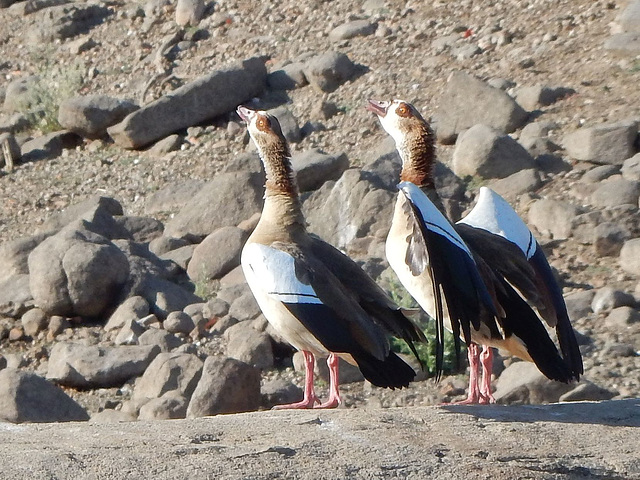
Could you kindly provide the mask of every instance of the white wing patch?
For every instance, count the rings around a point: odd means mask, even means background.
[[[426,228],[445,237],[472,257],[470,250],[451,224],[424,193],[414,183],[404,181],[398,184],[398,188],[421,213],[426,224]]]
[[[474,227],[486,230],[494,234],[499,235],[517,245],[529,259],[534,255],[537,243],[532,233],[511,205],[498,194],[492,190],[486,187],[481,187],[476,205],[459,223],[463,223]]]
[[[251,288],[259,287],[271,297],[285,303],[299,303],[322,304],[311,285],[302,283],[295,275],[295,258],[285,252],[262,244],[254,243],[248,245],[243,249],[241,262]]]

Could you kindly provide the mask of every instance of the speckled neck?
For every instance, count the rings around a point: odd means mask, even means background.
[[[434,171],[436,158],[435,147],[435,137],[433,131],[429,125],[425,122],[406,135],[404,143],[397,146],[400,155],[402,159],[403,165],[400,177],[401,181],[409,181],[420,187],[425,187],[435,190]]]

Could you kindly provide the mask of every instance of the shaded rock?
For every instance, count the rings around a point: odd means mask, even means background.
[[[598,183],[614,175],[620,171],[619,167],[615,165],[600,165],[589,170],[582,176],[581,180],[586,183]]]
[[[163,212],[174,212],[179,210],[183,207],[194,197],[201,192],[206,182],[196,179],[192,179],[179,183],[170,183],[165,187],[152,194],[146,199],[144,212],[148,214],[153,214]]]
[[[587,380],[582,380],[578,386],[566,393],[560,396],[559,401],[564,402],[593,401],[611,400],[618,392],[613,392],[605,388],[599,386]]]
[[[622,291],[614,289],[613,287],[604,287],[597,290],[593,298],[591,305],[593,312],[598,313],[610,311],[619,307],[626,306],[632,306],[635,304],[635,300],[633,296]]]
[[[59,157],[65,148],[75,148],[80,142],[80,137],[74,133],[64,130],[46,134],[23,143],[21,147],[21,162],[28,162],[55,158]]]
[[[21,316],[21,320],[22,326],[26,335],[28,336],[35,337],[40,332],[46,329],[48,325],[48,317],[45,312],[38,308],[34,308],[29,310]]]
[[[452,168],[456,175],[461,176],[469,175],[484,178],[503,178],[525,169],[530,169],[534,167],[534,161],[530,154],[516,141],[509,136],[489,126],[477,124],[473,126],[459,136],[456,145],[453,155]]]
[[[160,353],[149,366],[142,377],[137,381],[132,398],[133,403],[139,408],[149,400],[162,397],[168,392],[172,392],[186,398],[190,398],[197,385],[202,373],[203,362],[195,355],[184,353]]]
[[[61,389],[38,375],[9,368],[0,371],[0,420],[13,423],[33,422],[37,423],[52,422],[85,421],[89,419],[88,413]]]
[[[555,122],[547,121],[535,121],[525,125],[520,132],[519,138],[520,142],[524,142],[530,140],[547,137],[551,131],[555,130],[558,126]]]
[[[202,312],[204,317],[210,319],[208,318],[220,317],[225,316],[229,311],[229,304],[221,298],[218,297],[208,300],[204,307]]]
[[[150,310],[149,308],[149,304],[142,296],[134,296],[128,298],[121,304],[118,307],[109,318],[104,327],[104,331],[109,331],[119,329],[123,327],[127,321],[133,320],[136,321],[148,315]]]
[[[627,343],[607,342],[602,349],[601,353],[604,358],[611,357],[609,358],[632,357],[636,356],[635,346]],[[625,306],[620,308],[626,308]]]
[[[28,256],[34,248],[47,237],[41,234],[28,237],[21,238],[0,244],[0,280],[7,278],[15,274],[28,274]]]
[[[163,319],[171,312],[183,310],[189,304],[202,302],[202,299],[189,291],[168,280],[149,275],[147,275],[139,285],[134,293],[143,297],[148,301],[150,305],[151,313],[155,314],[158,318]]]
[[[303,396],[303,390],[291,382],[284,379],[276,377],[265,381],[261,388],[262,406],[266,408],[270,408],[276,405],[287,404],[293,403],[301,400]]]
[[[304,74],[305,65],[301,62],[291,62],[272,72],[267,77],[267,84],[271,90],[293,90],[309,84]]]
[[[624,242],[620,252],[619,264],[623,270],[632,275],[640,276],[640,238],[635,238]]]
[[[159,257],[171,251],[187,246],[192,246],[189,242],[183,239],[176,238],[170,237],[162,236],[154,239],[149,242],[149,250],[153,253]]]
[[[30,276],[27,274],[15,274],[0,282],[0,314],[16,318],[20,317],[27,309],[28,305],[33,305],[33,297],[30,290]]]
[[[550,105],[567,96],[574,94],[576,92],[572,88],[558,87],[551,87],[540,85],[519,88],[516,93],[515,99],[525,110],[530,111],[536,110],[540,107]]]
[[[532,203],[528,215],[528,220],[529,224],[537,229],[542,234],[557,239],[566,239],[571,235],[573,219],[579,214],[579,209],[573,205],[567,202],[548,199],[541,199]]]
[[[624,161],[635,153],[634,144],[638,135],[638,123],[631,120],[614,123],[606,123],[592,127],[580,129],[565,136],[563,140],[563,145],[570,157],[579,160],[602,164],[622,165]]]
[[[266,83],[266,70],[263,58],[252,58],[242,62],[232,64],[197,79],[154,101],[129,115],[120,123],[109,128],[108,132],[117,144],[125,148],[139,148],[177,131],[231,111],[238,105],[260,94]]]
[[[113,13],[109,8],[101,4],[95,3],[71,3],[66,5],[54,6],[46,9],[38,14],[36,21],[38,28],[28,30],[27,35],[28,41],[32,44],[48,43],[56,40],[60,40],[73,37],[79,34],[86,33],[92,28],[100,24],[107,17]]]
[[[168,314],[167,318],[163,321],[163,328],[167,331],[171,333],[179,333],[188,334],[192,331],[195,326],[193,319],[186,313],[181,311],[175,311]]]
[[[158,398],[151,399],[140,408],[138,420],[160,420],[185,418],[188,404],[188,400],[183,396],[171,391]]]
[[[55,315],[50,318],[48,327],[49,331],[48,339],[50,338],[52,339],[63,332],[66,329],[71,327],[70,322],[64,317]]]
[[[624,161],[621,170],[622,175],[624,179],[632,181],[640,181],[640,152],[634,156]]]
[[[264,178],[260,173],[237,172],[229,172],[216,175],[213,180],[209,182],[195,195],[184,206],[165,226],[165,235],[176,238],[187,237],[194,237],[201,239],[218,229],[225,226],[234,226],[262,210],[264,187]],[[238,189],[242,190],[242,195],[238,195]]]
[[[176,23],[181,26],[197,26],[204,14],[205,8],[204,0],[178,0],[177,2],[175,14]]]
[[[107,128],[119,122],[132,112],[138,109],[138,106],[128,101],[102,95],[92,95],[74,97],[63,101],[60,105],[58,113],[58,121],[62,127],[86,138],[100,138],[106,135]]]
[[[344,153],[337,156],[328,155],[317,149],[313,149],[292,155],[291,163],[296,175],[298,185],[300,192],[304,192],[314,190],[318,188],[328,180],[337,180],[348,167],[349,163],[347,156]]]
[[[123,209],[121,203],[114,199],[109,197],[96,195],[78,203],[70,205],[63,210],[59,211],[54,214],[40,227],[40,231],[45,232],[56,232],[74,221],[82,219],[90,223],[90,229],[94,232],[111,239],[118,238],[125,238],[127,233],[118,228],[113,217],[123,215]]]
[[[438,140],[444,143],[453,143],[458,135],[462,132],[477,124],[483,124],[503,132],[510,133],[524,124],[529,115],[516,101],[503,91],[490,86],[486,83],[466,73],[459,71],[451,74],[444,93],[438,102],[438,108],[435,113],[436,121],[436,133]]]
[[[341,85],[349,80],[356,74],[357,68],[349,58],[345,54],[336,52],[326,52],[310,59],[306,64],[304,74],[311,86],[320,91],[325,92],[333,92]]]
[[[244,244],[248,236],[248,232],[237,227],[228,226],[217,229],[209,235],[198,245],[194,248],[193,255],[187,267],[187,273],[193,282],[219,278],[223,276],[231,270],[240,264],[240,255]]]
[[[235,359],[263,370],[273,367],[274,363],[274,357],[270,337],[265,333],[257,330],[252,326],[253,322],[244,321],[232,326],[225,331],[225,336],[228,340],[226,351],[228,357]]]
[[[573,385],[554,381],[547,379],[537,368],[533,363],[525,362],[515,362],[506,368],[497,380],[494,395],[497,403],[506,404],[528,404],[551,403],[559,401],[561,396],[574,388]]]
[[[236,413],[257,410],[261,403],[260,386],[260,370],[237,360],[217,355],[207,357],[205,361],[202,376],[192,396],[187,412],[187,417],[190,418],[228,413]]]
[[[82,227],[78,229],[66,229],[44,241],[29,254],[30,288],[37,305],[49,314],[71,316],[77,315],[90,317],[97,316],[109,307],[128,279],[129,265],[126,255],[116,246],[105,238]]]
[[[177,134],[173,134],[159,140],[152,145],[148,150],[149,153],[156,156],[161,156],[167,153],[179,150],[181,146],[184,142],[184,136]],[[172,185],[168,186],[172,188]]]
[[[59,342],[54,345],[50,354],[46,378],[62,385],[80,388],[111,387],[121,385],[126,381],[142,374],[161,350],[156,346],[127,346],[111,347],[89,346],[71,343]]]
[[[161,352],[168,352],[180,347],[184,343],[181,339],[166,331],[154,328],[150,328],[140,335],[138,339],[138,345],[157,345],[160,349]]]
[[[261,312],[260,308],[251,292],[244,293],[234,300],[229,308],[229,314],[240,321],[256,318]]]
[[[612,309],[605,319],[605,324],[610,328],[616,330],[623,329],[632,324],[640,322],[640,312],[637,310],[628,306],[620,306]]]
[[[597,225],[594,231],[594,239],[593,243],[596,254],[600,257],[609,256],[618,256],[624,243],[629,238],[629,231],[623,226],[613,223],[605,222]]]
[[[161,259],[173,262],[181,268],[186,271],[191,260],[193,256],[195,250],[198,245],[192,244],[188,244],[186,245],[167,252],[159,256]],[[199,281],[199,279],[194,279],[194,281]]]
[[[128,319],[121,328],[114,340],[114,344],[119,346],[122,345],[137,345],[139,336],[143,334],[145,330],[145,327],[133,319]]]
[[[577,320],[587,316],[592,312],[591,305],[595,292],[594,290],[586,290],[570,293],[564,297],[565,302],[570,319]]]
[[[276,108],[268,110],[268,113],[276,117],[281,127],[282,132],[286,140],[290,143],[298,143],[302,138],[301,132],[297,120],[289,108],[285,106],[281,106]]]
[[[329,40],[335,42],[353,38],[359,36],[368,36],[374,34],[377,27],[377,25],[366,20],[353,20],[338,26],[329,32]]]
[[[161,237],[164,229],[162,222],[150,217],[126,216],[119,216],[114,219],[116,224],[121,228],[126,231],[133,241],[141,243],[147,243],[156,238]]]
[[[534,169],[525,169],[491,183],[489,187],[509,201],[513,201],[520,195],[524,193],[535,191],[541,187],[542,183],[539,172]]]
[[[613,178],[605,181],[594,191],[590,197],[590,203],[600,208],[611,207],[626,204],[632,204],[637,206],[640,195],[640,182],[626,180],[622,178]]]

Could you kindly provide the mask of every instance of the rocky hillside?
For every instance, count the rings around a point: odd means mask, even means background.
[[[585,379],[575,386],[545,381],[530,364],[497,358],[497,397],[503,404],[635,398],[640,394],[640,139],[640,1],[546,0],[401,2],[391,0],[282,2],[262,4],[240,0],[203,4],[201,0],[130,2],[68,2],[64,0],[0,0],[0,200],[0,418],[13,422],[182,418],[265,408],[300,396],[299,358],[269,329],[238,269],[240,251],[261,210],[263,183],[261,165],[233,108],[241,103],[270,110],[279,118],[292,149],[310,229],[354,257],[400,300],[408,301],[383,256],[400,163],[392,144],[364,105],[366,99],[405,98],[432,119],[438,140],[437,183],[451,217],[458,218],[472,205],[479,185],[489,185],[510,201],[537,234],[562,285],[585,359]],[[345,406],[415,406],[464,398],[465,376],[453,376],[436,385],[425,375],[409,389],[393,392],[373,388],[344,366]]]

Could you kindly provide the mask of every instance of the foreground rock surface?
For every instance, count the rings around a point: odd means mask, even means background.
[[[637,458],[638,399],[631,400],[537,406],[456,406],[380,409],[359,409],[324,411],[273,411],[220,416],[194,420],[98,424],[0,425],[0,457],[13,459],[2,467],[5,478],[123,478],[154,479],[187,478],[193,476],[226,479],[263,478],[296,478],[302,480],[322,478],[422,478],[445,479],[457,478],[532,479],[615,478],[640,479],[640,465]]]

